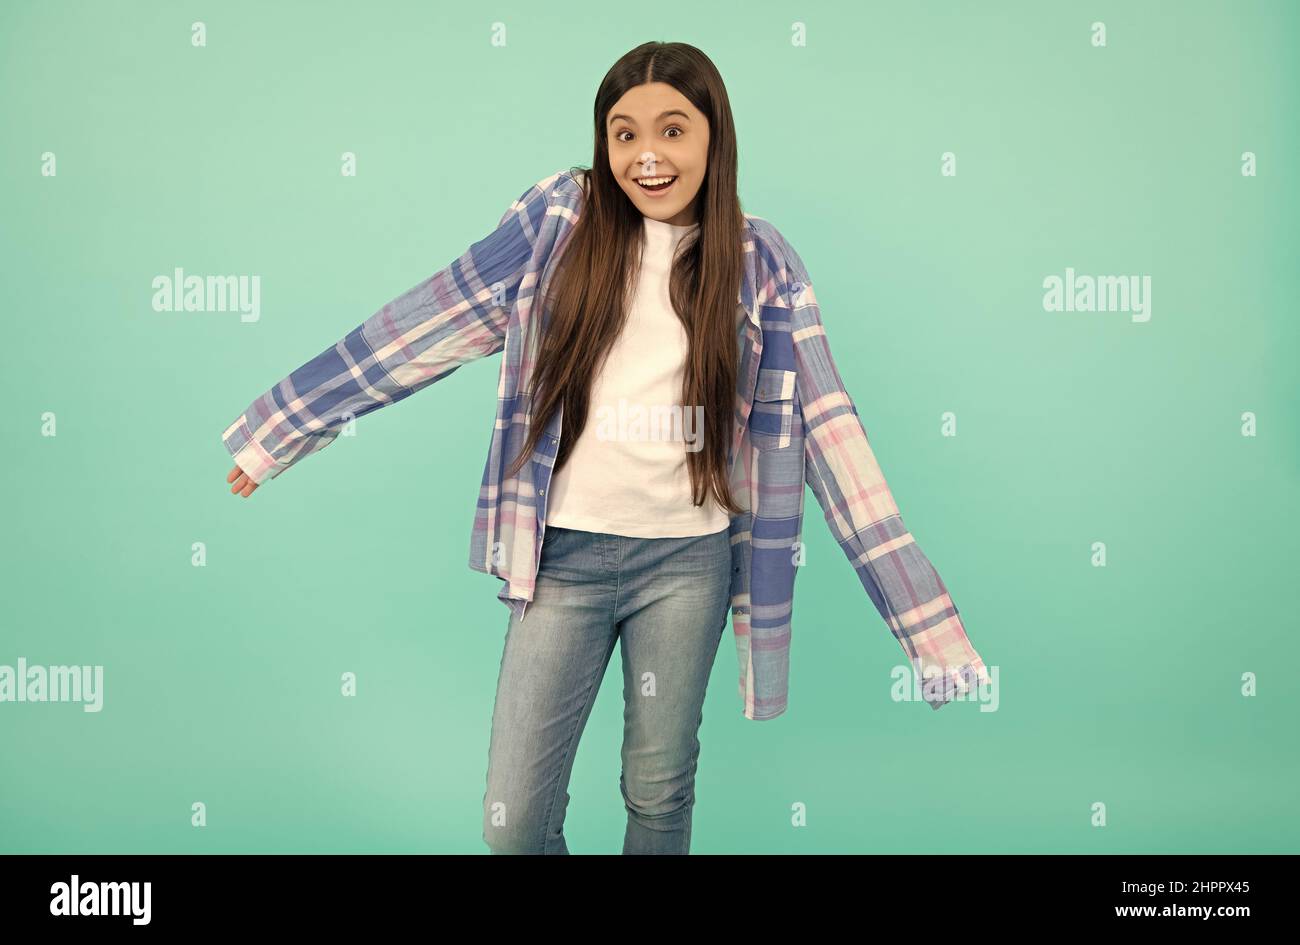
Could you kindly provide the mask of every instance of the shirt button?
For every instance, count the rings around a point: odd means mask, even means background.
[[[544,495],[545,493],[545,489],[540,489],[538,494],[540,495]]]

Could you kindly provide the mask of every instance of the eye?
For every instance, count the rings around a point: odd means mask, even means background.
[[[672,125],[664,130],[664,134],[672,138],[680,137],[685,132],[680,126]],[[632,135],[631,129],[623,129],[614,134],[615,140],[625,143],[631,139],[623,136],[627,135]],[[671,131],[677,131],[676,135],[667,135]]]

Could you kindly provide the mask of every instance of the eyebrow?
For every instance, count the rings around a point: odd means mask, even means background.
[[[677,115],[690,122],[690,117],[684,112],[678,109],[671,109],[663,112],[655,118],[655,122],[660,121],[666,117],[672,115]],[[616,120],[621,118],[632,124],[636,124],[635,120],[629,116],[622,114],[614,114],[609,117],[608,124],[612,124]]]

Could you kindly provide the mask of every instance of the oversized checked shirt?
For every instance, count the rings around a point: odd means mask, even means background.
[[[745,509],[729,522],[732,563],[730,609],[739,662],[739,691],[747,719],[771,719],[787,711],[793,589],[800,553],[805,482],[871,600],[910,662],[924,700],[936,709],[974,684],[990,680],[943,582],[904,525],[830,352],[811,280],[798,254],[769,221],[746,213],[743,277],[737,304],[738,385],[728,459],[733,497]],[[499,596],[522,620],[532,599],[545,526],[547,494],[562,427],[562,409],[557,411],[534,453],[513,478],[503,474],[528,433],[531,417],[527,388],[536,362],[537,338],[524,345],[565,241],[582,212],[581,172],[560,171],[538,182],[516,199],[493,230],[452,263],[403,294],[254,400],[222,434],[225,446],[248,477],[260,484],[332,442],[346,423],[417,392],[472,360],[504,351],[498,386],[498,407],[471,534],[469,566],[502,580]]]

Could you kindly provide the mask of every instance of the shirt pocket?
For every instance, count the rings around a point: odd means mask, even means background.
[[[775,368],[761,368],[758,372],[753,405],[749,420],[749,428],[751,441],[757,449],[764,451],[783,449],[791,445],[793,436],[799,432],[795,398],[795,371]]]

